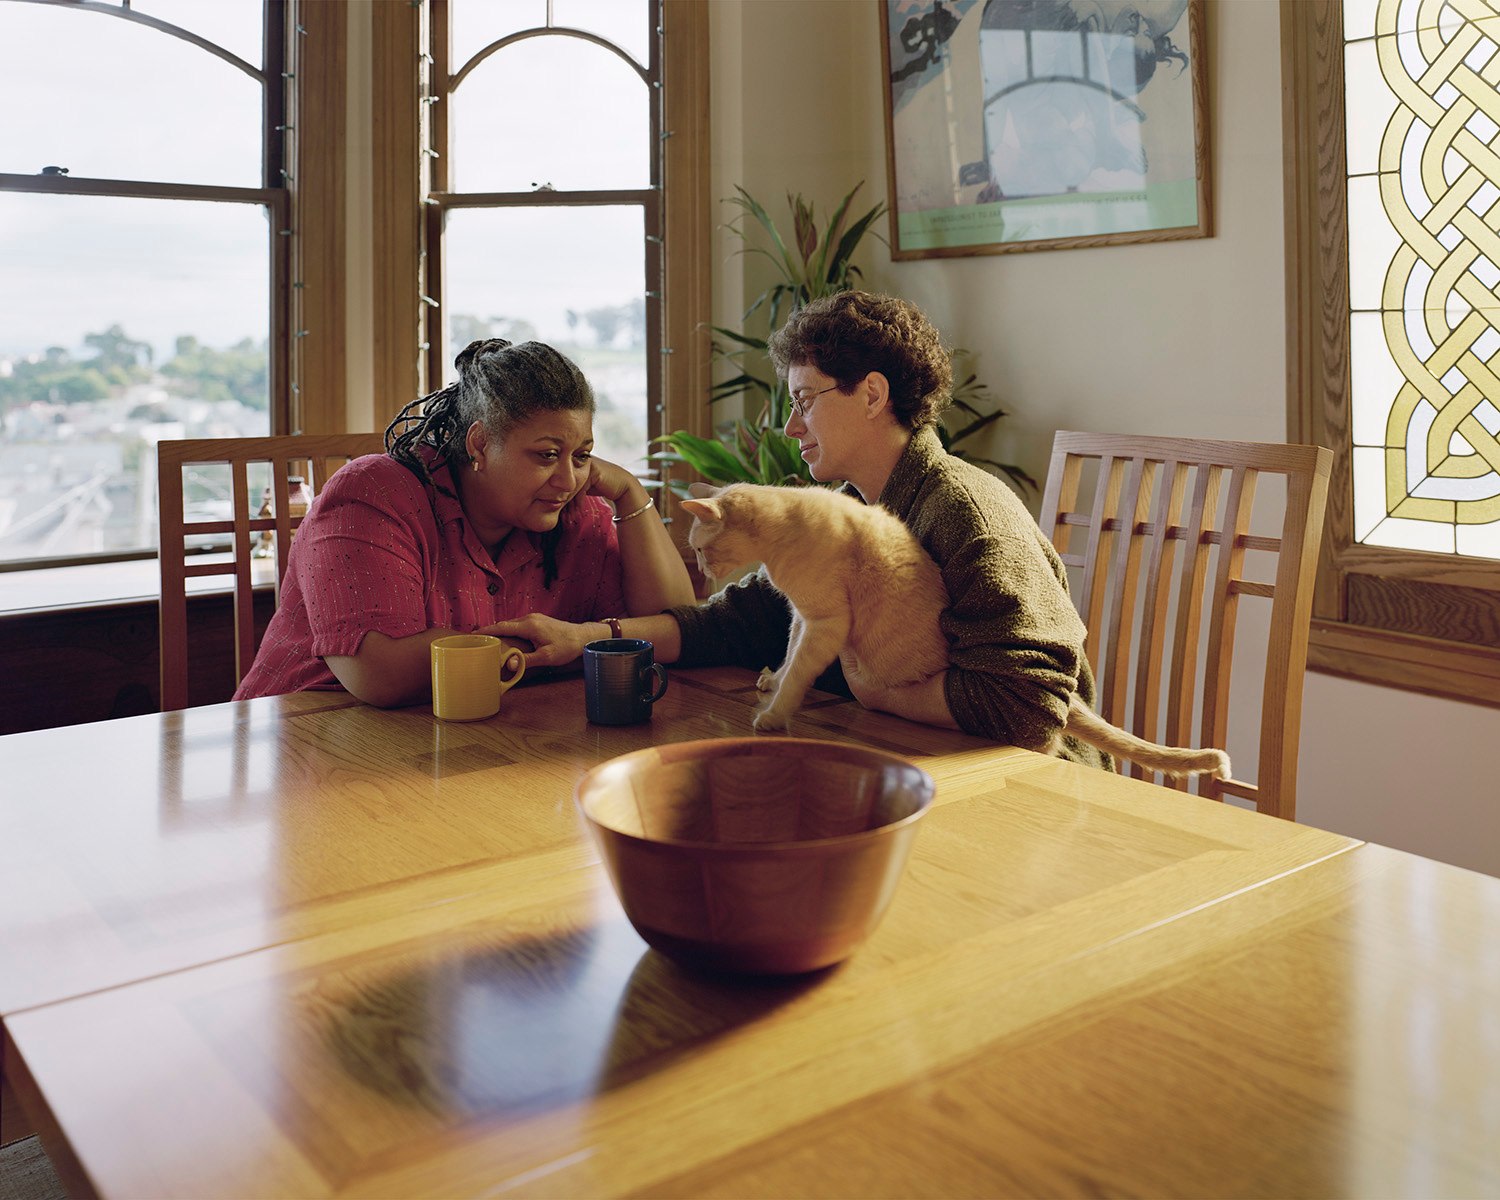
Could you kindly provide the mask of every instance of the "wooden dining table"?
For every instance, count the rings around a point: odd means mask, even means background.
[[[884,922],[846,962],[805,977],[750,979],[697,974],[650,951],[624,917],[573,801],[580,775],[607,758],[661,742],[747,736],[758,695],[749,671],[677,670],[648,724],[589,725],[579,676],[527,680],[486,722],[442,723],[424,706],[378,711],[335,691],[236,703],[0,737],[0,1064],[71,1194],[112,1197],[539,1196],[1494,1196],[1500,1193],[1500,880],[1164,788],[865,710],[849,700],[815,693],[792,732],[896,752],[932,774],[937,793]]]

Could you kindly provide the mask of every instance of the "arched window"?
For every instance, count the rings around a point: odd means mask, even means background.
[[[0,243],[0,566],[148,556],[157,539],[153,445],[161,438],[269,433],[285,427],[289,356],[278,342],[289,253],[286,154],[284,4],[279,0],[71,0],[0,0]]]
[[[476,337],[546,340],[576,360],[594,386],[596,453],[643,473],[649,437],[662,432],[658,398],[662,392],[663,194],[662,11],[658,0],[528,0],[500,5],[461,0],[433,0],[431,11],[430,145],[426,295],[437,319],[428,319],[428,377],[434,384],[451,380],[454,353]]]

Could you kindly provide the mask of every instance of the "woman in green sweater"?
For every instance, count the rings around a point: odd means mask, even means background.
[[[868,503],[881,503],[906,523],[941,570],[951,602],[941,621],[950,645],[950,669],[918,685],[878,691],[850,688],[835,662],[818,686],[853,694],[865,707],[1027,748],[1045,748],[1065,721],[1072,691],[1093,706],[1095,685],[1083,649],[1085,630],[1069,599],[1064,569],[1055,551],[1013,492],[992,475],[945,452],[935,429],[951,391],[951,361],[936,331],[916,307],[896,298],[852,290],[814,301],[797,311],[770,340],[772,364],[789,385],[793,402],[786,428],[817,481],[846,481],[844,490]],[[652,640],[657,661],[687,666],[733,664],[755,669],[781,665],[790,629],[790,607],[761,573],[755,573],[700,604],[618,621],[622,635]],[[587,642],[611,635],[611,623],[568,624],[535,614],[496,626],[494,631],[532,641],[531,665],[557,665],[574,660]],[[1110,761],[1092,748],[1065,738],[1065,755],[1106,767]]]

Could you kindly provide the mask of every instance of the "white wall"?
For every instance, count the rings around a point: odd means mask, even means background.
[[[977,352],[979,373],[1010,412],[988,449],[1043,477],[1053,431],[1060,428],[1276,441],[1286,440],[1285,333],[1279,7],[1271,0],[1210,0],[1208,10],[1212,177],[1215,237],[1205,240],[896,263],[874,242],[863,260],[869,284],[918,302],[953,343]],[[714,195],[723,198],[741,183],[781,218],[786,191],[801,191],[825,214],[861,178],[866,206],[887,196],[877,5],[861,0],[715,0],[712,11]],[[1500,876],[1500,820],[1491,757],[1500,733],[1500,711],[1311,674],[1306,685],[1298,820]],[[752,263],[746,284],[725,240],[720,247],[716,321],[734,323],[745,296],[759,291]]]

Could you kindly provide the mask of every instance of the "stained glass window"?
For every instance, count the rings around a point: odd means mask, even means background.
[[[1345,83],[1354,539],[1363,545],[1500,559],[1500,201],[1500,15],[1480,0],[1367,0],[1345,4]]]

